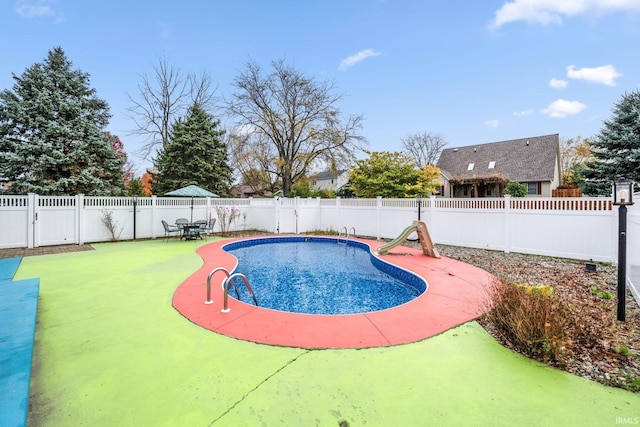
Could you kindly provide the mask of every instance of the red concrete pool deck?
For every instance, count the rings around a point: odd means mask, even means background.
[[[376,255],[381,259],[410,271],[424,278],[428,284],[427,291],[408,303],[390,309],[362,314],[338,315],[316,315],[285,312],[258,307],[231,298],[227,299],[230,312],[222,313],[223,303],[222,281],[225,276],[224,272],[218,272],[212,277],[211,288],[212,304],[205,304],[207,275],[215,268],[222,267],[231,272],[236,266],[236,257],[220,249],[224,245],[244,238],[217,241],[200,247],[197,252],[204,260],[203,266],[176,289],[173,298],[173,305],[181,314],[194,323],[214,332],[246,341],[281,346],[307,348],[365,348],[398,345],[419,341],[441,333],[451,328],[477,318],[487,308],[487,290],[494,277],[482,269],[445,257],[437,259],[426,256],[420,250],[404,247],[396,247],[384,256]],[[373,253],[385,242],[370,240],[354,239],[369,245]]]

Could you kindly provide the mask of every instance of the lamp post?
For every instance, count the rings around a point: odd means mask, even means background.
[[[619,206],[619,223],[618,246],[618,273],[617,296],[618,300],[617,309],[617,320],[621,321],[625,321],[626,317],[625,309],[626,297],[626,233],[627,211],[627,205],[633,205],[633,182],[623,179],[614,183],[613,194],[613,205]]]
[[[422,197],[422,193],[418,193],[417,195],[418,213],[418,221],[422,220],[421,219],[421,213]]]
[[[133,240],[136,240],[136,214],[137,208],[138,196],[136,195],[134,195],[132,199],[133,201]]]

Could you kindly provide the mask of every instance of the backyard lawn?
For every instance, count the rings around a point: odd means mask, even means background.
[[[473,321],[429,339],[401,346],[358,350],[313,350],[269,346],[241,341],[202,329],[181,316],[171,305],[172,295],[179,284],[203,264],[194,249],[205,242],[164,241],[160,240],[94,244],[95,251],[24,257],[15,279],[41,278],[29,412],[29,426],[89,425],[94,426],[347,426],[500,425],[553,426],[615,425],[640,416],[640,395],[601,385],[543,365],[504,348]]]

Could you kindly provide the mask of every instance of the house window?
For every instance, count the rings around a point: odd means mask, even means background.
[[[470,163],[468,166],[468,170],[467,168],[468,171],[472,171],[474,167],[474,163]]]
[[[491,161],[490,163],[489,161],[488,169],[494,169],[495,167],[495,161]]]
[[[529,182],[528,184],[527,182],[528,190],[528,194],[531,195],[537,195],[541,194],[541,183],[539,182]]]

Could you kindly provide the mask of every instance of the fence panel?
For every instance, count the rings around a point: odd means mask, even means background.
[[[479,209],[471,211],[467,209],[441,208],[434,208],[431,212],[431,224],[427,224],[433,241],[437,243],[459,246],[464,246],[495,250],[506,250],[505,239],[505,214],[503,210]]]
[[[507,232],[510,244],[510,251],[524,253],[544,255],[578,259],[592,259],[596,261],[611,261],[612,252],[611,241],[611,227],[612,215],[610,211],[542,211],[512,210],[510,214],[510,223]]]
[[[0,196],[0,249],[28,247],[28,229],[29,225],[28,216],[28,196],[19,195],[12,195],[8,196]]]
[[[49,246],[67,244],[79,244],[79,239],[78,215],[77,202],[78,198],[74,196],[39,196],[37,199],[35,236],[36,246]]]
[[[640,302],[640,193],[636,193],[633,198],[637,200],[634,205],[628,207],[627,218],[627,260],[626,258],[627,269],[626,276],[629,287],[638,302]],[[617,245],[617,239],[614,244]],[[616,221],[618,220],[616,215]]]
[[[116,240],[133,239],[133,202],[131,197],[109,197],[87,196],[84,199],[84,205],[82,211],[82,230],[85,242],[96,242]],[[111,222],[111,229],[105,224]],[[139,224],[136,217],[136,225]]]

